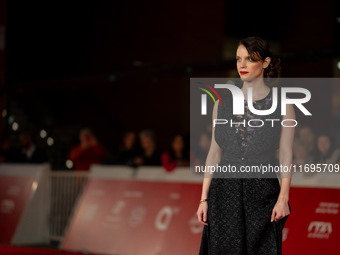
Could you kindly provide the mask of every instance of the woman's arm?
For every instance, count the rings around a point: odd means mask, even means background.
[[[220,147],[216,142],[215,137],[215,128],[213,125],[212,129],[212,133],[211,142],[209,150],[206,161],[206,167],[211,166],[218,164],[221,160],[223,155],[223,151]],[[205,173],[203,181],[201,198],[202,200],[208,198],[209,190],[210,185],[213,175],[214,174],[207,171]],[[198,219],[201,223],[207,225],[205,222],[207,219],[207,202],[203,202],[199,207],[198,212],[197,210]],[[216,120],[217,118],[217,114],[219,102],[219,99],[215,104],[213,109],[212,124],[215,118]]]
[[[295,127],[284,127],[283,125],[281,132],[279,152],[279,161],[282,168],[291,169],[292,165],[293,151],[293,143],[294,139]],[[281,185],[281,190],[279,196],[279,200],[284,202],[288,202],[289,198],[289,192],[291,181],[292,172],[284,172],[280,174],[282,178]],[[295,121],[289,121],[286,119],[290,119],[295,120],[295,113],[293,105],[289,104],[286,108],[286,115],[283,116],[283,120],[287,120],[283,123],[288,126],[293,126]]]
[[[293,143],[294,137],[295,127],[288,127],[293,125],[296,123],[293,121],[289,121],[288,119],[295,120],[295,113],[293,105],[286,105],[286,115],[283,116],[283,120],[287,120],[284,122],[287,127],[282,127],[281,131],[279,151],[279,161],[282,168],[286,168],[290,171],[292,164],[293,152]],[[271,221],[277,221],[290,214],[290,211],[288,203],[289,197],[289,193],[291,182],[291,176],[292,176],[291,172],[281,172],[281,185],[279,194],[278,199],[272,211]]]

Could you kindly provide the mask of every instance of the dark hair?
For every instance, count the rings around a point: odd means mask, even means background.
[[[172,160],[176,160],[178,159],[175,154],[175,152],[172,147],[172,145],[176,138],[179,136],[182,138],[184,146],[182,152],[182,158],[179,159],[184,160],[189,159],[189,150],[188,146],[186,142],[185,136],[182,134],[179,133],[172,136],[171,141],[169,148],[169,153],[170,157]]]
[[[156,141],[156,135],[153,130],[149,129],[145,129],[141,131],[140,130],[139,137],[145,136],[150,137],[155,143]]]
[[[264,71],[264,78],[276,78],[280,76],[281,67],[280,63],[280,59],[273,56],[272,51],[268,42],[265,40],[259,37],[253,36],[255,37],[249,37],[242,39],[239,43],[239,45],[244,45],[251,57],[254,61],[264,61],[268,56],[271,60],[269,65]]]
[[[322,132],[318,134],[316,140],[315,139],[315,144],[313,156],[313,163],[324,163],[326,159],[330,157],[334,151],[335,149],[335,145],[333,141],[334,141],[333,137],[326,133]],[[318,139],[322,136],[324,136],[328,138],[330,142],[330,148],[326,154],[327,155],[322,155],[318,148]]]

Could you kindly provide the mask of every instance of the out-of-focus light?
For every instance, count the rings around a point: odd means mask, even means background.
[[[5,109],[3,109],[2,113],[2,117],[6,117],[7,115],[7,110]]]
[[[50,147],[51,146],[54,144],[54,139],[52,137],[48,137],[47,139],[47,143]]]
[[[14,121],[14,117],[13,116],[9,116],[8,121],[9,124],[12,124]]]
[[[66,166],[69,170],[70,169],[73,167],[73,162],[71,160],[67,160],[66,162]]]
[[[44,139],[45,137],[46,139],[47,133],[43,128],[40,132],[40,137]]]
[[[37,188],[38,187],[38,183],[39,182],[35,181],[32,183],[32,191],[34,192]]]
[[[133,62],[133,66],[139,67],[143,65],[143,63],[144,62],[140,61],[137,60]]]
[[[109,76],[108,80],[111,82],[115,81],[116,79],[116,75],[113,75],[113,74]]]
[[[340,69],[340,60],[338,63],[337,61],[337,67],[339,71]]]
[[[340,17],[337,17],[336,19],[337,23],[340,23]]]
[[[19,124],[17,122],[13,122],[12,125],[12,129],[13,131],[17,131],[19,128]]]
[[[187,69],[186,70],[185,69],[186,73],[191,74],[193,72],[193,68],[189,66],[185,68]]]

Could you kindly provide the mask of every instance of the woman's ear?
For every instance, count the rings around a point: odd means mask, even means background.
[[[272,58],[267,57],[263,62],[263,69],[267,68],[269,66],[271,59]]]

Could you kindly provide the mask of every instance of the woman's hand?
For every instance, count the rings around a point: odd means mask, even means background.
[[[278,200],[275,205],[272,211],[271,220],[271,222],[280,220],[281,219],[289,215],[290,214],[290,210],[288,204],[288,202]]]
[[[207,221],[207,217],[208,203],[206,202],[201,202],[199,206],[197,212],[198,221],[204,225],[209,225],[205,222]]]

